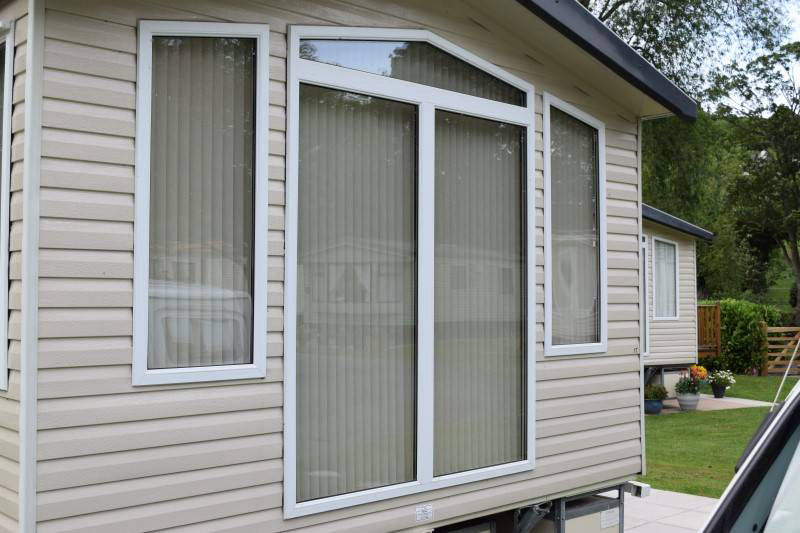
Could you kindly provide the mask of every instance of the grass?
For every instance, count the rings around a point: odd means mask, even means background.
[[[772,286],[768,287],[765,297],[765,303],[773,305],[779,308],[783,313],[791,310],[789,303],[789,293],[794,280],[792,274],[787,270],[776,280]]]
[[[645,423],[647,475],[639,479],[655,488],[717,498],[721,495],[734,473],[733,469],[738,459],[768,410],[764,407],[700,412],[682,412],[668,415],[646,416]]]
[[[773,401],[782,377],[783,376],[767,376],[735,375],[736,384],[732,385],[726,392],[726,396],[771,402]],[[780,400],[784,400],[798,380],[798,377],[788,377],[781,392]],[[701,392],[708,394],[713,394],[710,385],[706,385],[702,388]]]

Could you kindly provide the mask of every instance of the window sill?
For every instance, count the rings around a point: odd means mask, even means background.
[[[593,343],[589,344],[563,345],[554,346],[548,345],[545,346],[544,355],[546,357],[568,356],[575,355],[595,355],[607,352],[607,343]]]
[[[137,386],[194,383],[262,378],[266,377],[266,365],[247,364],[249,365],[222,365],[218,366],[160,369],[134,369],[132,385]]]

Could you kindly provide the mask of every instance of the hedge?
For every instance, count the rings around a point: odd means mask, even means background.
[[[778,309],[770,305],[758,304],[744,300],[730,299],[720,300],[721,326],[721,355],[711,366],[741,374],[761,367],[766,339],[762,327],[762,323],[769,325],[780,324],[781,314]]]

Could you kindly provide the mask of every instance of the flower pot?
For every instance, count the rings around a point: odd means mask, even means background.
[[[696,409],[700,398],[699,393],[686,393],[682,394],[677,394],[678,402],[682,411],[692,411]]]
[[[663,401],[654,399],[645,399],[644,410],[646,414],[653,414],[657,415],[661,412],[663,405]]]
[[[727,386],[719,384],[711,384],[711,387],[715,398],[722,398],[724,397]]]

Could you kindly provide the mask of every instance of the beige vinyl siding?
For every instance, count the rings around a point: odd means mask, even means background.
[[[19,502],[19,462],[20,440],[19,436],[20,351],[21,289],[22,273],[20,266],[21,256],[22,215],[21,208],[23,177],[24,108],[27,24],[27,1],[17,0],[0,8],[0,21],[15,21],[14,80],[13,85],[11,181],[9,267],[9,325],[8,331],[9,385],[8,391],[0,391],[0,532],[16,532],[18,528]]]
[[[38,510],[39,532],[180,529],[195,531],[377,531],[417,527],[413,507],[420,502],[432,502],[437,525],[470,514],[478,514],[629,479],[641,470],[640,379],[638,301],[638,182],[635,116],[531,45],[518,44],[531,36],[520,27],[516,38],[492,24],[480,2],[407,2],[401,5],[375,0],[217,2],[213,1],[147,2],[60,0],[47,3],[42,163],[38,436]],[[284,521],[282,508],[283,448],[283,280],[286,96],[286,30],[289,23],[363,25],[428,29],[536,84],[536,142],[537,454],[535,471]],[[146,387],[131,387],[131,369],[135,67],[137,20],[162,18],[178,20],[220,20],[270,24],[270,62],[268,367],[266,380]],[[543,358],[543,251],[542,96],[545,89],[606,121],[608,194],[609,352],[601,356]]]
[[[643,225],[643,234],[648,237],[648,306],[647,313],[650,330],[650,350],[645,359],[645,365],[689,365],[697,362],[697,323],[696,244],[695,239],[683,233],[671,230],[661,225],[645,221]],[[653,320],[653,290],[653,240],[654,236],[678,243],[678,273],[679,277],[678,320]]]

